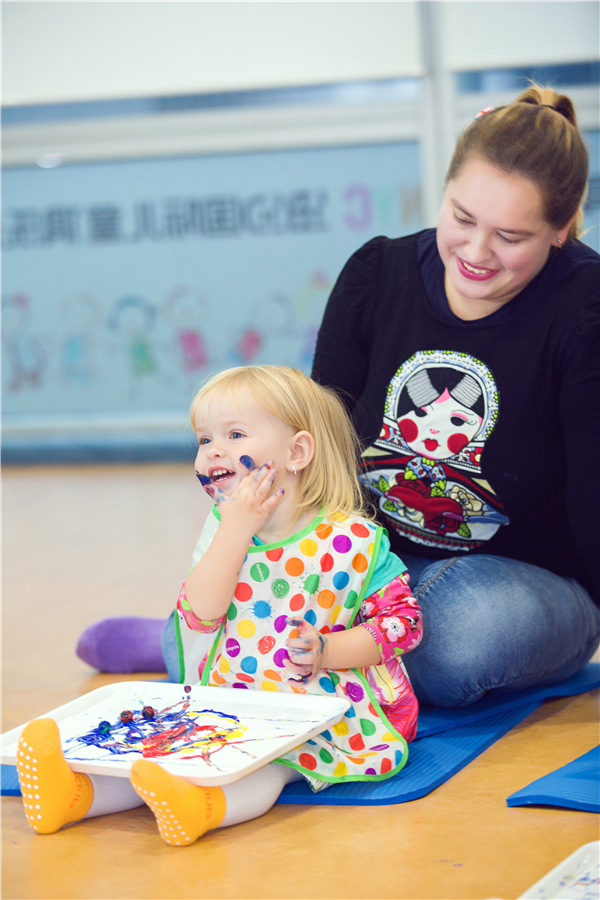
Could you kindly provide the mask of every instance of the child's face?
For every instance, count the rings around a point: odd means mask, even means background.
[[[212,484],[226,495],[230,495],[252,466],[260,467],[268,460],[272,460],[279,474],[274,484],[279,487],[288,474],[288,465],[291,469],[290,452],[293,444],[294,430],[280,419],[262,408],[253,399],[236,404],[229,400],[214,400],[206,404],[199,404],[195,414],[195,429],[199,447],[195,462],[195,469],[198,474],[210,477]]]
[[[400,419],[398,424],[404,439],[414,452],[429,459],[446,459],[458,453],[475,437],[481,423],[481,416],[452,398],[447,389],[432,404],[408,413]]]

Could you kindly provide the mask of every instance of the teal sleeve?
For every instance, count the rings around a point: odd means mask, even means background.
[[[406,571],[406,567],[397,555],[391,551],[389,539],[385,530],[382,535],[379,553],[375,568],[368,589],[368,595],[373,594],[380,590],[400,575]]]

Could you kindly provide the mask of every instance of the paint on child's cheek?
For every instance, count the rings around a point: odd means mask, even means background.
[[[247,455],[242,455],[240,458],[240,462],[243,466],[249,470],[253,470],[255,468],[255,464],[252,458]]]

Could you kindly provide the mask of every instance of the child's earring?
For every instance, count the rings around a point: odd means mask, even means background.
[[[295,477],[297,474],[296,466],[294,463],[292,467],[292,472]]]

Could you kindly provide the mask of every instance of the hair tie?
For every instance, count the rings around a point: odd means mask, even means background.
[[[474,118],[475,120],[480,119],[487,113],[491,112],[496,108],[492,106],[490,106],[481,110]]]

